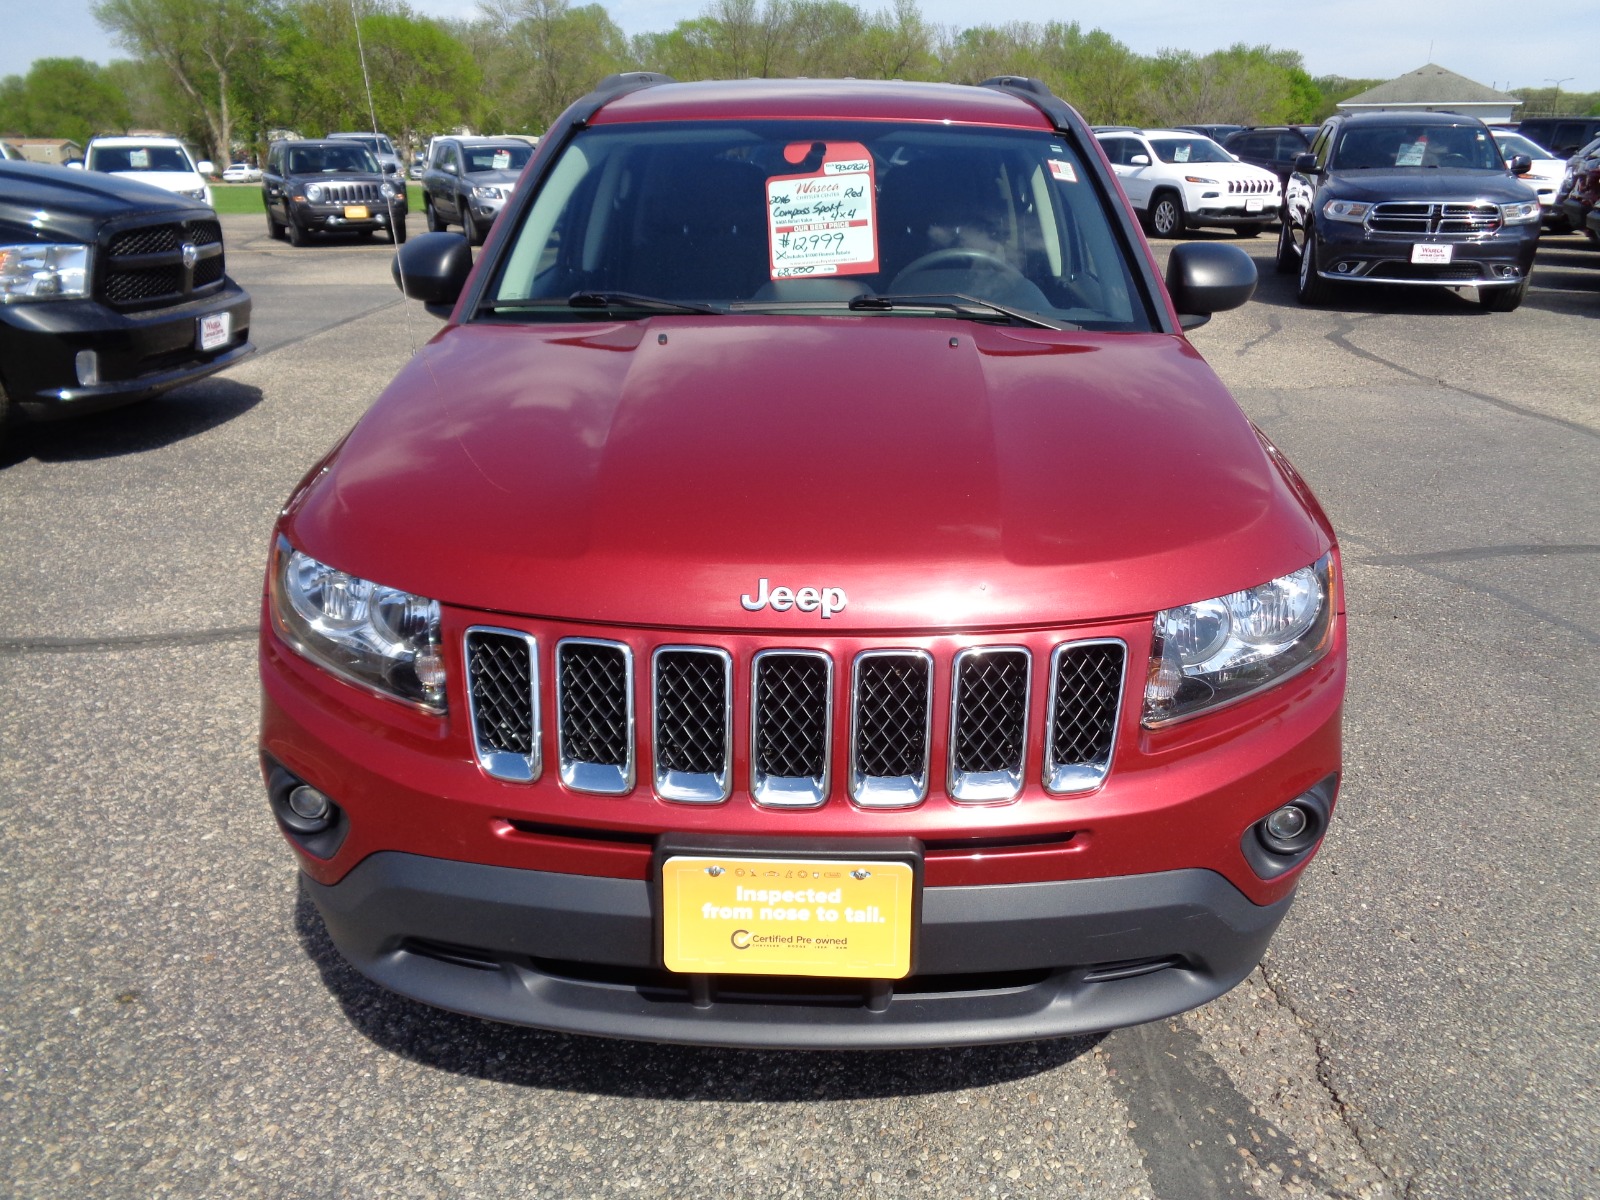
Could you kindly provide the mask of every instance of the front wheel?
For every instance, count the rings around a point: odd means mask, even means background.
[[[469,245],[476,246],[481,243],[481,238],[475,221],[469,209],[463,206],[461,214],[463,233]]]
[[[1286,275],[1294,274],[1298,265],[1298,257],[1296,253],[1292,233],[1292,225],[1286,216],[1281,222],[1275,262],[1277,272]]]
[[[1301,250],[1297,290],[1297,298],[1301,304],[1310,306],[1327,302],[1331,293],[1331,285],[1319,275],[1314,231],[1309,228],[1305,231],[1305,240]]]
[[[444,230],[447,226],[439,217],[429,198],[425,198],[424,204],[425,210],[425,222],[428,232],[439,232]]]
[[[390,232],[391,240],[394,245],[400,245],[405,243],[407,236],[407,232],[404,213],[391,213],[391,219]]]
[[[286,224],[286,236],[290,245],[297,248],[305,246],[309,240],[307,232],[291,215]]]
[[[1149,214],[1150,226],[1156,235],[1163,238],[1175,238],[1183,233],[1186,221],[1181,201],[1171,193],[1162,193],[1153,200]]]
[[[1525,298],[1528,288],[1528,279],[1524,280],[1513,287],[1481,288],[1477,291],[1479,303],[1486,310],[1492,312],[1510,312],[1518,308]]]

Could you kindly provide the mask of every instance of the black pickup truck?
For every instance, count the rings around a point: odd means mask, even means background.
[[[221,370],[249,354],[250,296],[227,276],[220,223],[211,207],[162,189],[108,175],[9,161],[0,163],[0,429],[11,419],[46,420],[95,411],[145,398]]]

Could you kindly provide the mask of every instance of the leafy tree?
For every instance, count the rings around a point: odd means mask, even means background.
[[[501,126],[542,132],[569,103],[591,89],[602,77],[630,66],[628,43],[622,32],[600,3],[574,7],[566,0],[484,0],[484,10],[498,42],[484,67],[485,77],[498,83],[492,105]]]
[[[48,58],[35,61],[26,76],[11,76],[0,82],[0,130],[24,136],[70,138],[81,145],[96,132],[121,132],[129,126],[130,106],[106,68],[79,58]]]

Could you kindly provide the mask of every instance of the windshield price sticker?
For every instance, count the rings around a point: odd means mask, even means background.
[[[1070,183],[1077,183],[1077,178],[1074,166],[1071,162],[1057,159],[1048,159],[1048,163],[1051,175],[1057,180]]]
[[[769,178],[767,185],[770,273],[772,279],[871,273],[878,269],[873,162],[863,145],[852,143],[826,143],[821,164],[809,173]],[[786,158],[798,165],[814,153],[817,143],[801,142],[787,147]]]
[[[494,153],[492,157],[492,170],[504,170],[509,169],[511,161],[511,155],[509,151],[500,151]]]
[[[688,973],[794,975],[833,978],[898,979],[909,973],[914,891],[913,870],[906,862],[843,860],[792,860],[674,856],[662,867],[663,958],[668,970]]]

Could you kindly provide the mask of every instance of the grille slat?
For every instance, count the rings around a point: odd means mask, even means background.
[[[759,804],[783,807],[807,807],[821,804],[828,795],[832,712],[832,661],[822,653],[798,651],[769,651],[756,655],[753,667],[752,702],[752,794]]]
[[[952,799],[963,802],[990,803],[1012,799],[1021,792],[1024,765],[1031,658],[1026,649],[1010,647],[963,650],[955,659],[952,687],[949,788]]]
[[[722,650],[693,647],[662,647],[653,655],[653,681],[655,788],[666,799],[689,802],[720,802],[729,796],[731,777],[731,657]]]
[[[212,219],[197,219],[188,221],[153,224],[120,231],[110,237],[98,289],[99,296],[112,305],[124,306],[178,303],[221,285],[226,271],[220,223]],[[191,271],[183,265],[183,246],[190,245],[203,252]]]
[[[1367,219],[1366,226],[1371,232],[1407,236],[1435,236],[1455,238],[1484,236],[1498,231],[1502,223],[1501,212],[1497,205],[1464,203],[1387,202],[1374,205],[1372,212]]]
[[[634,781],[632,667],[631,651],[624,644],[586,639],[565,639],[557,644],[557,721],[559,733],[559,765],[563,782],[576,790],[605,794],[622,794],[632,789]]]
[[[380,190],[380,185],[372,183],[337,183],[319,185],[323,188],[321,204],[381,204],[383,200]]]
[[[1098,786],[1109,770],[1122,693],[1127,648],[1118,641],[1095,641],[1059,645],[1052,655],[1051,685],[1044,779],[1047,790],[1058,793],[1086,791]]]
[[[929,742],[932,693],[932,658],[922,651],[869,651],[857,656],[853,683],[851,796],[859,806],[879,808],[906,807],[920,803],[927,795]]]
[[[470,706],[475,750],[481,767],[491,776],[516,782],[531,782],[539,776],[540,766],[537,672],[537,645],[533,637],[507,630],[473,628],[466,635]]]

